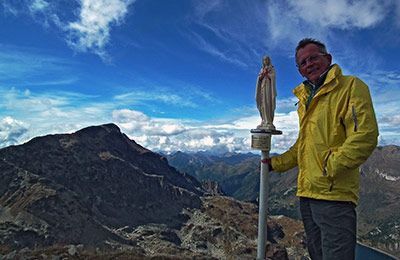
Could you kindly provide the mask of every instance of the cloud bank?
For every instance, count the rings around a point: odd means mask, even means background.
[[[37,136],[60,133],[70,133],[91,125],[98,125],[112,122],[118,125],[124,133],[143,146],[155,151],[171,152],[178,151],[192,152],[207,151],[216,153],[231,152],[250,152],[250,130],[258,125],[260,119],[255,108],[242,110],[246,113],[239,113],[231,118],[217,121],[213,120],[200,120],[151,117],[140,111],[128,109],[120,109],[112,96],[109,101],[97,102],[96,98],[78,93],[72,93],[55,91],[43,93],[38,93],[31,90],[20,91],[16,89],[7,89],[1,88],[0,92],[7,93],[0,98],[0,147],[5,147],[9,145],[21,144]],[[278,128],[284,131],[285,135],[273,138],[273,152],[282,152],[293,144],[297,135],[297,116],[295,111],[288,114],[276,114],[275,123]]]
[[[250,137],[250,130],[256,127],[259,123],[260,119],[258,115],[254,116],[239,116],[231,121],[222,122],[187,121],[176,119],[171,119],[151,118],[139,111],[124,109],[122,110],[114,110],[112,113],[113,122],[120,126],[122,130],[132,138],[142,145],[152,150],[167,152],[181,151],[190,152],[207,151],[215,153],[236,152],[251,152]],[[276,127],[285,133],[281,136],[274,136],[272,139],[272,151],[278,153],[284,152],[296,141],[298,132],[298,121],[296,112],[292,112],[288,114],[276,114],[275,123]]]
[[[14,119],[10,117],[4,117],[0,122],[0,143],[2,147],[19,144],[20,142],[19,140],[24,137],[24,136],[28,131],[29,125],[26,124],[20,121]]]

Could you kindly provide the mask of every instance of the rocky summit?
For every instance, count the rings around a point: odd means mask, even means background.
[[[181,173],[169,165],[163,156],[142,147],[128,138],[114,123],[86,128],[71,134],[61,134],[38,137],[22,145],[6,147],[0,150],[0,258],[13,259],[43,259],[36,256],[47,256],[51,259],[102,259],[99,254],[106,259],[237,259],[256,256],[258,208],[255,204],[243,202],[224,196],[220,187],[212,181],[200,182],[189,175]],[[271,259],[306,259],[303,228],[300,222],[281,216],[273,216],[268,220],[269,235],[268,254]]]
[[[358,215],[358,241],[363,244],[385,252],[396,257],[400,258],[400,209],[399,205],[400,191],[399,187],[400,181],[400,146],[378,146],[365,163],[360,168],[360,183],[359,202],[357,207]],[[200,180],[205,178],[217,181],[226,194],[237,199],[254,201],[259,195],[259,155],[252,156],[239,154],[230,156],[235,159],[227,163],[225,158],[203,154],[186,154],[180,152],[166,156],[170,164],[179,170],[190,174]],[[298,169],[295,168],[283,173],[270,173],[269,178],[268,206],[270,214],[283,215],[296,219],[300,219],[299,203],[296,194]]]

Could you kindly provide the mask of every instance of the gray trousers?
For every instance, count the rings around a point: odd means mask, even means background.
[[[356,238],[356,225],[357,219],[355,209],[356,206],[350,202],[346,202],[319,200],[308,198],[300,197],[300,208],[307,239],[307,247],[312,260],[354,260],[355,256]]]

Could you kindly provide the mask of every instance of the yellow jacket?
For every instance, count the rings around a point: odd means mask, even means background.
[[[357,204],[359,187],[359,167],[369,156],[377,146],[378,128],[368,86],[355,76],[343,76],[340,67],[335,64],[329,71],[323,84],[310,103],[306,110],[310,89],[303,84],[294,89],[293,93],[299,98],[298,111],[300,129],[297,141],[285,154],[271,158],[272,166],[275,172],[284,172],[296,166],[299,168],[297,196],[336,201],[350,201]]]

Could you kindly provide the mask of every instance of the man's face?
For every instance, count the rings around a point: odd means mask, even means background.
[[[313,84],[315,84],[320,75],[324,73],[329,67],[331,63],[332,58],[330,54],[322,55],[317,54],[321,54],[319,49],[317,45],[311,43],[300,49],[298,51],[296,59],[297,64],[299,64],[299,70],[300,74]],[[310,57],[312,57],[312,61],[309,60]],[[300,65],[303,63],[304,66]]]

